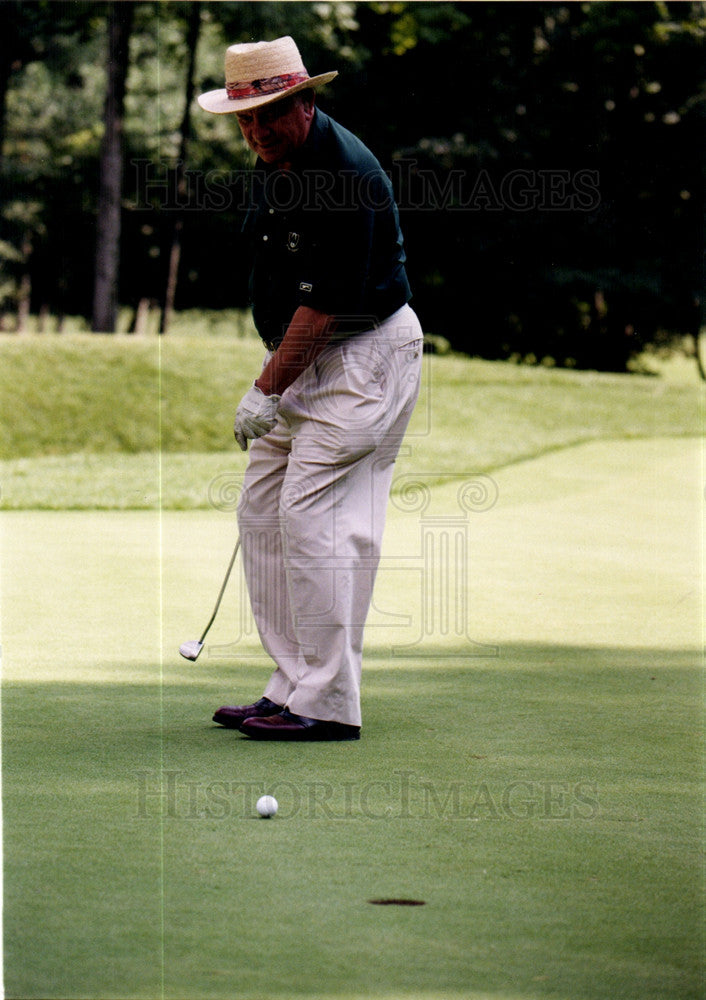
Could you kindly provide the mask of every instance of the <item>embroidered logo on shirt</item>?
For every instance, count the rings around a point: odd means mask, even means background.
[[[313,289],[313,284],[306,282],[301,282],[299,285],[299,290],[303,292],[311,292]]]
[[[289,232],[287,240],[287,249],[292,252],[296,252],[299,248],[300,234],[293,232]]]

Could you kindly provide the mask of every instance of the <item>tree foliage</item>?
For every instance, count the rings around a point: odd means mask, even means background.
[[[341,74],[319,97],[323,108],[362,137],[389,171],[399,199],[416,307],[427,331],[445,336],[459,350],[490,357],[545,358],[564,364],[623,370],[631,354],[668,332],[698,330],[702,281],[704,84],[702,70],[706,4],[661,3],[202,2],[195,70],[197,92],[222,85],[224,50],[234,42],[293,34],[311,73],[336,68]],[[0,95],[4,123],[0,303],[9,314],[31,293],[32,308],[88,315],[91,307],[109,4],[9,2],[0,5]],[[194,105],[186,160],[177,191],[189,61],[186,43],[191,3],[135,2],[124,118],[120,301],[134,308],[140,300],[163,301],[177,213],[181,251],[175,308],[244,306],[247,301],[247,254],[239,236],[245,205],[245,175],[251,162],[232,116],[205,115]]]

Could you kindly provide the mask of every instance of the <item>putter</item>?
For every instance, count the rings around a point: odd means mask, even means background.
[[[192,640],[185,642],[180,646],[179,651],[182,656],[188,660],[195,661],[198,657],[203,647],[204,641],[209,630],[215,619],[235,561],[236,556],[240,546],[240,538],[238,538],[233,552],[212,614],[199,640]]]

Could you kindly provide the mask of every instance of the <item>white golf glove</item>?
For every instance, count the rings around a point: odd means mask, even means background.
[[[276,413],[281,396],[276,394],[266,396],[257,386],[253,385],[242,399],[237,409],[234,426],[234,436],[242,451],[247,450],[247,440],[260,437],[271,431],[276,422]]]

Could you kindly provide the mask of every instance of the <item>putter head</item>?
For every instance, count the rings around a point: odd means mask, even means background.
[[[203,643],[197,640],[191,640],[182,644],[179,649],[180,654],[185,658],[194,662],[198,657],[203,647]]]

